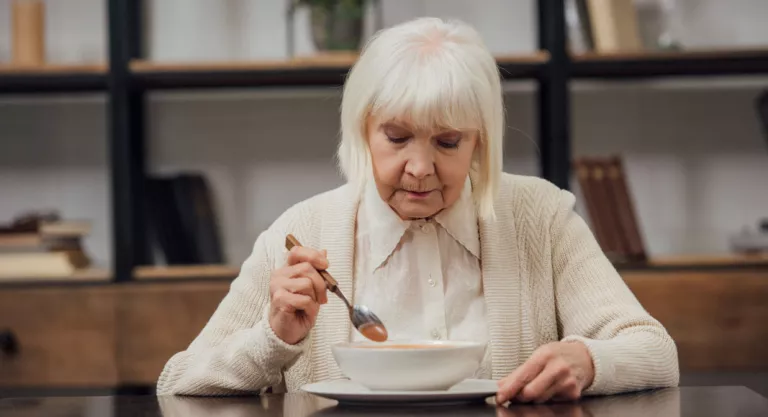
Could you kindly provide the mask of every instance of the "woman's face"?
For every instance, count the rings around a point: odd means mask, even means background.
[[[470,168],[478,137],[477,132],[439,129],[437,128],[423,131],[413,128],[407,121],[379,120],[370,117],[368,125],[368,139],[376,185],[380,197],[391,206],[402,219],[424,218],[429,217],[450,206],[459,199]]]

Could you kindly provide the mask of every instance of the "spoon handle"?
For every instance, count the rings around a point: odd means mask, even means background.
[[[323,270],[318,270],[318,272],[325,281],[327,285],[329,290],[335,293],[337,292],[338,283],[327,271]],[[289,251],[295,246],[302,246],[300,242],[291,234],[287,234],[285,246]]]

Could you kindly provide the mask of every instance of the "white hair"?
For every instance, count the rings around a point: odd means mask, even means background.
[[[503,152],[504,111],[499,70],[495,60],[476,31],[468,25],[458,21],[446,21],[436,18],[419,18],[376,33],[366,44],[358,60],[349,73],[344,86],[341,108],[341,138],[337,155],[341,171],[348,182],[353,183],[362,189],[371,178],[372,166],[367,140],[367,120],[373,114],[384,121],[406,117],[416,127],[470,129],[478,129],[479,139],[470,171],[473,182],[473,196],[480,218],[494,218],[493,204],[502,172]]]

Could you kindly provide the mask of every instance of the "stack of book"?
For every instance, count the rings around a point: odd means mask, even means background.
[[[64,221],[55,213],[44,214],[32,213],[19,216],[8,225],[0,226],[0,279],[19,279],[60,278],[69,277],[91,266],[91,261],[83,249],[82,239],[90,233],[90,223],[81,221]]]
[[[586,203],[594,234],[602,249],[613,262],[620,263],[643,263],[647,261],[647,255],[621,159],[615,156],[602,158],[596,157],[584,157],[574,160],[574,169]]]

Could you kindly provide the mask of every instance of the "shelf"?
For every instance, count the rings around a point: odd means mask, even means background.
[[[75,284],[111,283],[111,274],[108,270],[95,268],[90,268],[79,271],[72,275],[68,276],[48,276],[16,278],[12,278],[0,277],[0,286],[25,286],[29,285],[34,286],[48,285]]]
[[[24,66],[0,65],[0,94],[18,93],[80,92],[103,91],[107,89],[107,74],[108,70],[106,65],[92,64],[94,65],[51,65],[28,67]]]
[[[357,54],[328,54],[287,60],[196,63],[160,63],[138,60],[131,63],[131,71],[140,85],[148,89],[224,88],[269,87],[341,86],[349,69],[356,62]],[[549,55],[545,52],[523,55],[499,56],[498,60],[504,79],[519,78],[535,78],[541,65],[547,62]]]
[[[617,269],[622,270],[688,270],[695,271],[718,270],[761,269],[768,269],[768,254],[741,255],[735,254],[715,254],[711,255],[698,255],[667,257],[652,257],[647,263],[629,264],[621,264],[617,265]]]
[[[636,78],[670,76],[705,76],[728,75],[768,74],[768,49],[757,50],[701,50],[679,51],[654,51],[630,53],[614,53],[610,54],[588,53],[572,56],[571,76],[575,78]]]
[[[239,268],[222,265],[186,265],[182,266],[168,266],[164,267],[150,266],[141,266],[134,269],[134,279],[138,281],[173,280],[198,279],[226,279],[231,280],[238,276],[239,272]]]

